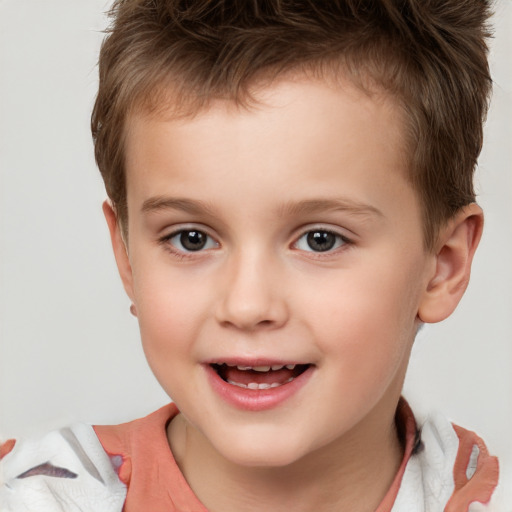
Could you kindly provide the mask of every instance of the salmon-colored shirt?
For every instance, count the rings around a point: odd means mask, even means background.
[[[167,440],[166,427],[178,411],[174,404],[169,404],[144,418],[116,426],[94,426],[81,424],[51,432],[40,439],[16,441],[12,440],[0,445],[0,511],[5,512],[33,512],[36,503],[38,512],[52,512],[57,509],[99,512],[207,512],[186,481],[173,456]],[[404,456],[393,483],[375,512],[473,512],[486,510],[490,512],[510,512],[512,508],[503,509],[496,504],[499,470],[497,458],[490,456],[482,440],[474,433],[453,425],[442,417],[431,417],[418,429],[412,412],[405,400],[401,399],[396,413],[396,424],[400,438],[404,440]]]
[[[127,485],[127,495],[123,512],[139,512],[144,509],[153,512],[207,512],[207,510],[195,496],[178,467],[169,448],[166,432],[168,422],[179,412],[174,404],[170,404],[144,418],[118,426],[94,426],[97,435],[107,453],[112,456],[122,455],[122,464],[119,471],[119,478]],[[453,472],[455,487],[454,492],[446,506],[445,512],[466,512],[472,501],[478,500],[484,503],[488,502],[498,482],[498,463],[496,458],[489,455],[481,439],[473,433],[458,427],[453,427],[460,441],[460,446]],[[402,484],[405,471],[412,457],[424,450],[413,413],[405,400],[401,399],[397,411],[397,425],[405,442],[404,456],[401,465],[391,486],[376,512],[394,512],[393,508]],[[471,451],[476,442],[479,449],[478,468],[469,480],[466,473]]]

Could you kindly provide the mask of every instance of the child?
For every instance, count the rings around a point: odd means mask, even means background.
[[[483,215],[475,200],[471,179],[482,141],[482,126],[490,86],[485,43],[488,8],[482,0],[379,2],[253,2],[120,0],[113,5],[114,25],[100,56],[100,86],[92,123],[97,159],[110,200],[103,205],[121,278],[139,322],[145,354],[155,375],[174,403],[141,420],[118,426],[73,426],[34,441],[4,443],[0,451],[4,485],[0,491],[0,510],[216,511],[443,511],[497,510],[498,463],[475,434],[435,417],[420,428],[401,393],[412,343],[421,324],[441,321],[452,313],[466,289],[472,260],[482,232]]]

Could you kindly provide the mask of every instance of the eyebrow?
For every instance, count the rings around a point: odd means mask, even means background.
[[[149,213],[169,209],[180,210],[193,215],[214,215],[213,208],[204,202],[203,201],[191,200],[183,198],[177,198],[162,196],[158,196],[147,199],[143,204],[141,210],[144,213]]]
[[[337,198],[335,199],[312,199],[295,202],[291,201],[281,206],[276,213],[280,216],[286,216],[314,214],[331,211],[340,211],[359,216],[375,216],[384,218],[384,214],[377,208],[371,205],[359,202],[346,198]],[[215,216],[214,208],[202,201],[183,198],[178,198],[163,196],[155,196],[144,201],[141,210],[144,214],[169,209],[180,210],[193,215],[202,215]]]
[[[371,205],[345,198],[337,198],[333,199],[317,199],[305,200],[297,202],[290,202],[286,204],[279,209],[279,215],[313,214],[331,211],[340,211],[359,216],[375,216],[383,218],[385,217],[381,210]]]

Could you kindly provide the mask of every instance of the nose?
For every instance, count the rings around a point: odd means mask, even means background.
[[[216,316],[219,323],[224,326],[232,326],[242,330],[251,331],[263,329],[275,329],[281,327],[287,322],[289,313],[286,297],[286,292],[283,281],[283,274],[277,263],[269,261],[264,255],[249,251],[232,257],[223,272],[220,297],[218,302]]]

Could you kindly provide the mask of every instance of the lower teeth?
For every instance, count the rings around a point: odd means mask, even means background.
[[[228,379],[227,382],[232,385],[246,389],[258,390],[262,390],[267,389],[279,387],[292,381],[293,376],[283,383],[271,383],[273,384],[263,383],[259,384],[257,383],[253,383],[245,384],[232,381]]]

